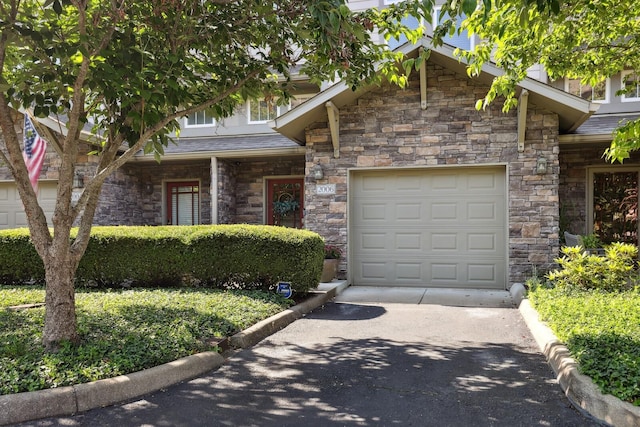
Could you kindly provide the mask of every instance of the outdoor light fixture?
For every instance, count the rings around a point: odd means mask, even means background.
[[[547,172],[547,159],[542,157],[537,159],[536,168],[536,174],[546,174]]]
[[[152,194],[154,190],[153,184],[151,183],[146,183],[144,187],[147,194]]]
[[[321,168],[320,164],[317,164],[313,166],[312,171],[313,176],[316,180],[320,180],[324,178],[324,175],[322,167]]]
[[[83,178],[79,173],[79,172],[75,171],[74,176],[72,182],[73,188],[82,188],[84,187]]]

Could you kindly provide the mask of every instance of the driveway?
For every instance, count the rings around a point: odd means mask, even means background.
[[[565,397],[517,310],[506,308],[483,308],[384,303],[357,303],[344,301],[327,304],[249,349],[237,352],[219,369],[199,378],[129,403],[91,411],[76,416],[43,420],[22,425],[53,426],[394,426],[590,426],[598,424],[573,408]]]

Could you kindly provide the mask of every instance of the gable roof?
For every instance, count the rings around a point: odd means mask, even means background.
[[[305,102],[269,123],[272,128],[302,145],[305,145],[305,129],[310,123],[327,121],[326,103],[330,101],[339,108],[353,102],[363,94],[370,90],[374,86],[362,87],[353,92],[349,86],[342,82],[338,82]],[[574,131],[598,109],[599,105],[592,103],[531,78],[525,78],[518,86],[518,92],[526,89],[529,93],[529,102],[558,114],[560,125],[560,133],[568,133]],[[408,57],[416,56],[420,47],[431,50],[429,60],[444,67],[466,75],[466,65],[454,56],[454,46],[444,45],[436,48],[431,46],[431,38],[426,36],[415,44],[406,43],[395,50],[403,52]],[[493,78],[505,73],[492,63],[484,63],[481,75],[474,79],[491,85]]]

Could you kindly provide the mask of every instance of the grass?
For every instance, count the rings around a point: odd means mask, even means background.
[[[6,307],[24,304],[45,302],[43,288],[0,286],[0,394],[32,391],[81,383],[131,373],[203,351],[216,350],[215,339],[231,335],[283,310],[293,303],[277,295],[258,291],[226,291],[203,289],[144,289],[109,291],[78,290],[76,294],[77,319],[81,342],[78,346],[67,345],[54,354],[44,352],[41,342],[44,319],[44,307],[9,312]]]
[[[539,287],[528,293],[531,303],[560,340],[565,343],[578,364],[580,372],[592,378],[603,393],[613,395],[636,406],[640,406],[640,288],[624,292],[576,291],[569,292],[556,288]]]

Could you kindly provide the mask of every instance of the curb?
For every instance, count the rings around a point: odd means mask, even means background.
[[[77,385],[0,396],[0,426],[13,424],[50,417],[67,416],[133,399],[194,378],[219,367],[224,363],[225,359],[221,354],[214,352],[203,352],[176,360],[165,364],[129,374]],[[231,346],[241,348],[249,347],[286,326],[310,311],[325,303],[348,286],[345,282],[325,291],[316,291],[314,296],[302,303],[264,320],[229,338]]]
[[[539,319],[537,311],[531,307],[529,300],[525,299],[519,304],[519,310],[534,338],[557,376],[558,381],[568,398],[576,407],[581,409],[594,418],[609,425],[617,427],[635,427],[640,426],[640,408],[619,399],[611,395],[604,395],[597,387],[589,377],[578,372],[577,364],[571,356],[566,346],[560,342],[551,330],[543,323]]]

